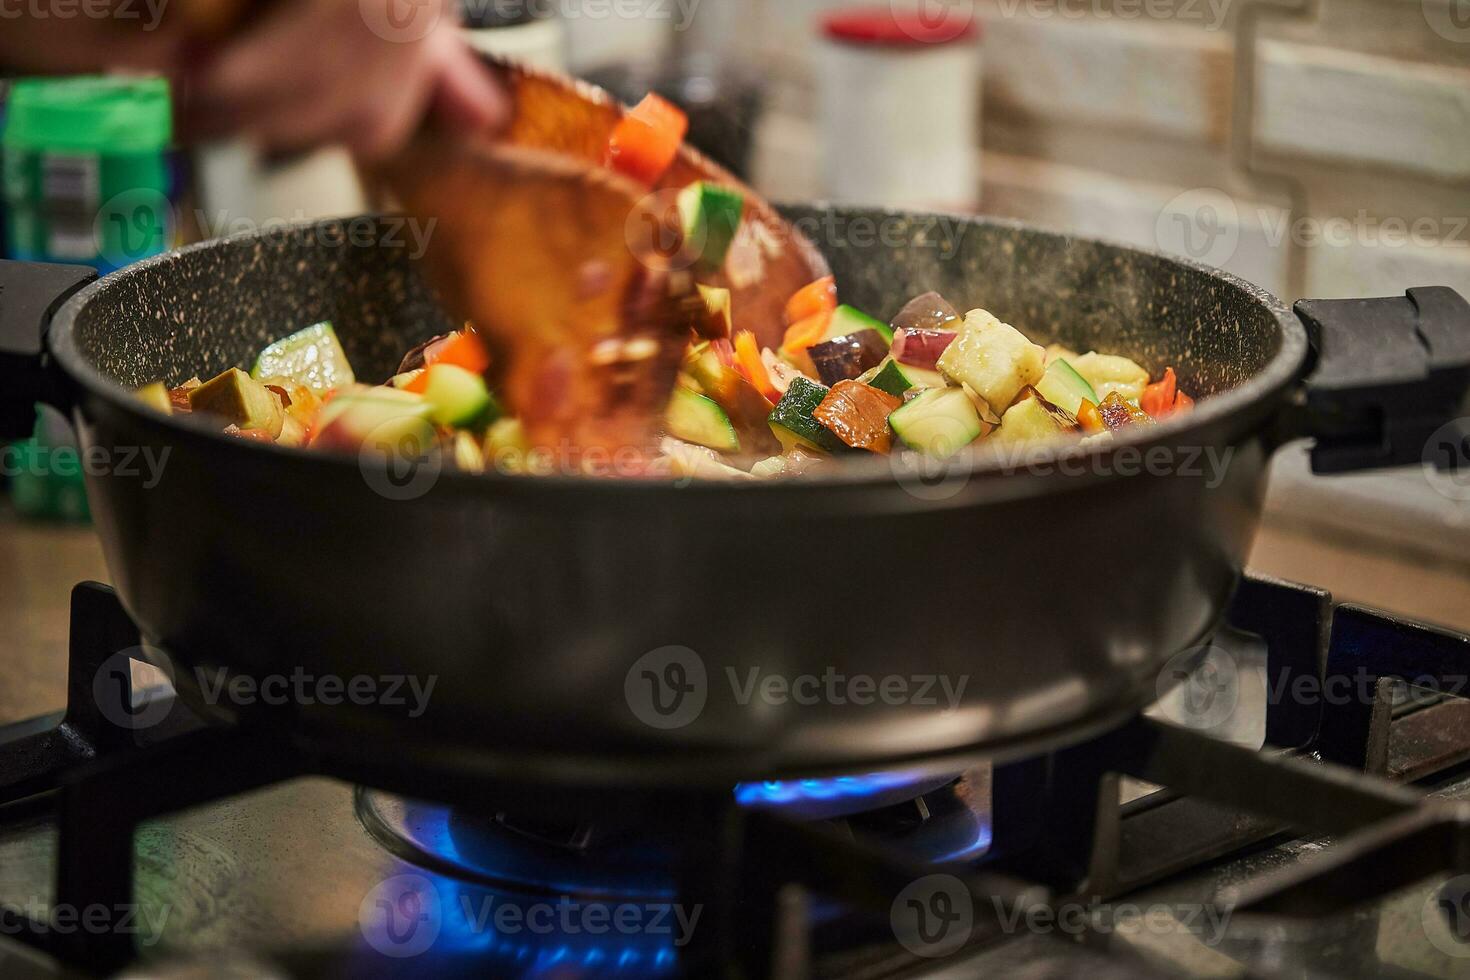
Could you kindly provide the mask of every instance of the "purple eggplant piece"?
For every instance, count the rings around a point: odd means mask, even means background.
[[[936,292],[929,292],[913,299],[898,313],[890,324],[896,333],[899,330],[956,330],[962,318],[955,308]]]
[[[809,347],[807,352],[818,372],[822,382],[830,387],[840,381],[853,379],[882,362],[889,352],[888,342],[876,330],[862,330]]]
[[[894,359],[902,363],[930,370],[935,369],[938,359],[958,336],[956,332],[915,328],[896,330],[892,350]]]

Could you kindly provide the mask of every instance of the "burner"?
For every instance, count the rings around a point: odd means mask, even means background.
[[[658,839],[649,834],[591,823],[560,824],[504,813],[486,816],[437,804],[423,803],[364,788],[356,792],[358,817],[371,836],[392,853],[423,868],[467,882],[537,894],[564,894],[624,900],[666,898],[674,894],[675,841]],[[990,844],[989,768],[973,770],[958,778],[916,780],[909,774],[878,774],[830,779],[739,784],[734,791],[736,803],[754,809],[777,810],[803,820],[826,819],[848,828],[852,833],[892,843],[928,862],[969,861],[984,855]]]

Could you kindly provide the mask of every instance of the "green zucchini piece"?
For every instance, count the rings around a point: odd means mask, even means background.
[[[435,364],[427,369],[423,396],[430,406],[430,418],[435,424],[459,428],[466,428],[493,421],[500,413],[482,377],[457,365]]]
[[[787,451],[797,446],[828,452],[839,452],[847,448],[836,435],[818,422],[813,415],[831,389],[803,377],[798,377],[792,381],[785,395],[769,416],[768,421],[772,431]]]
[[[298,332],[265,348],[259,356],[251,372],[253,378],[287,377],[318,392],[339,388],[355,382],[353,370],[330,322],[323,322]]]
[[[1075,416],[1083,400],[1091,401],[1095,405],[1100,404],[1100,399],[1089,382],[1064,358],[1057,358],[1051,362],[1042,378],[1035,386],[1038,392],[1048,401]]]
[[[874,330],[891,346],[893,339],[893,331],[891,326],[849,305],[841,305],[834,311],[828,328],[823,338],[823,342],[858,333],[863,330]]]
[[[719,452],[734,453],[740,450],[740,441],[728,415],[714,400],[684,388],[677,388],[671,399],[666,416],[666,424],[669,434],[682,441],[709,448]]]
[[[867,383],[897,397],[903,397],[904,393],[912,388],[946,388],[945,378],[937,372],[904,364],[889,358],[880,365],[877,374]]]
[[[983,424],[973,403],[961,388],[928,389],[888,417],[893,431],[906,446],[935,458],[947,458],[968,445],[983,433]]]
[[[697,266],[704,271],[714,271],[722,266],[740,225],[744,207],[744,197],[739,191],[707,181],[697,181],[680,192],[677,200],[686,241],[698,244]]]

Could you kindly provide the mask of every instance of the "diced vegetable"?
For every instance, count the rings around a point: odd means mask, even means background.
[[[733,401],[735,387],[742,377],[732,368],[726,366],[712,346],[705,346],[702,350],[695,354],[686,362],[685,369],[706,394],[722,405],[728,405]]]
[[[958,331],[962,318],[956,309],[937,292],[929,292],[913,299],[894,318],[891,325],[895,335],[900,330],[935,330]]]
[[[1173,368],[1169,367],[1160,381],[1147,386],[1140,400],[1140,407],[1152,417],[1157,420],[1179,411],[1192,407],[1194,401],[1178,389],[1176,376]]]
[[[736,334],[734,342],[736,368],[753,384],[758,392],[774,404],[780,400],[780,395],[771,383],[754,336],[750,331],[741,331]]]
[[[1120,392],[1125,400],[1137,402],[1141,396],[1149,378],[1148,372],[1132,360],[1121,356],[1098,353],[1094,351],[1080,356],[1071,362],[1076,371],[1089,383],[1100,399],[1105,399],[1113,392]]]
[[[1078,427],[1075,417],[1050,402],[1032,389],[1031,396],[1017,402],[1003,415],[1001,424],[992,438],[1011,442],[1044,440],[1067,432],[1076,431]]]
[[[399,389],[405,389],[412,385],[416,385],[421,384],[420,380],[426,372],[425,368],[418,369],[398,374],[389,380],[388,386]]]
[[[430,418],[435,424],[454,427],[469,427],[490,422],[500,414],[482,377],[464,368],[444,362],[437,362],[426,370],[423,376],[423,396],[430,406]]]
[[[319,392],[352,384],[356,378],[331,322],[323,322],[295,333],[265,348],[260,354],[250,374],[256,380],[277,376],[289,377]]]
[[[431,407],[425,398],[394,389],[382,388],[355,388],[340,394],[323,406],[312,445],[353,452],[368,446],[401,458],[416,457],[426,453],[438,439],[430,421]]]
[[[666,425],[669,433],[677,439],[721,452],[734,453],[740,451],[740,441],[728,415],[714,400],[685,389],[675,389],[666,413]]]
[[[785,449],[790,450],[799,446],[822,451],[835,452],[845,448],[841,440],[815,418],[813,413],[825,399],[830,389],[805,378],[798,378],[793,381],[786,394],[776,406],[769,418],[770,427]]]
[[[686,244],[698,245],[699,250],[696,260],[696,268],[701,271],[710,272],[718,270],[722,265],[739,228],[744,208],[744,196],[737,190],[707,181],[696,181],[679,193],[677,201],[681,216]]]
[[[786,309],[786,323],[791,324],[798,323],[811,317],[834,312],[837,307],[837,295],[834,277],[828,276],[811,283],[794,294],[788,302]]]
[[[934,370],[939,358],[958,337],[957,332],[916,328],[909,328],[898,331],[894,336],[892,349],[894,360],[921,368]]]
[[[705,336],[728,337],[731,333],[733,328],[732,297],[729,289],[698,284],[698,293],[703,302],[708,316]]]
[[[854,379],[867,370],[880,364],[888,353],[888,343],[875,330],[867,329],[851,335],[843,336],[810,347],[807,352],[820,378],[825,384],[832,385],[840,381]]]
[[[284,421],[284,407],[277,395],[239,369],[232,368],[189,393],[192,412],[211,414],[243,430],[255,429],[267,432],[272,439],[280,434]]]
[[[1032,343],[1019,331],[983,310],[975,310],[968,314],[958,337],[947,349],[937,362],[940,372],[957,384],[966,384],[999,415],[1008,408],[1022,388],[1036,383],[1044,374],[1044,348]]]
[[[531,447],[527,441],[522,423],[518,419],[502,418],[489,427],[484,442],[484,454],[487,468],[493,468],[499,472],[516,473],[522,472],[525,467],[525,458]]]
[[[1107,430],[1117,430],[1132,425],[1152,425],[1153,421],[1148,414],[1125,399],[1121,392],[1115,391],[1105,397],[1098,408],[1103,425]]]
[[[288,414],[284,417],[282,429],[275,441],[277,445],[292,448],[300,447],[306,444],[308,431],[306,426],[296,418]]]
[[[453,455],[457,468],[472,473],[483,473],[486,468],[485,453],[480,443],[471,433],[464,431],[459,431],[454,434],[452,448]]]
[[[865,330],[872,330],[882,338],[886,347],[892,343],[894,336],[893,330],[885,323],[849,305],[839,305],[833,312],[823,339],[829,340],[858,333]]]
[[[439,364],[453,365],[475,374],[484,374],[490,366],[491,361],[489,353],[480,337],[476,334],[467,330],[447,336],[427,347],[424,353],[424,360],[427,367]]]
[[[657,94],[651,93],[635,107],[627,112],[614,129],[610,140],[606,162],[608,166],[648,186],[656,184],[668,170],[676,158],[688,128],[688,118],[680,109]]]
[[[856,381],[845,380],[836,383],[813,413],[814,418],[828,429],[847,446],[886,455],[892,449],[888,417],[903,404],[900,398]]]
[[[781,345],[782,353],[789,357],[803,353],[812,346],[821,342],[826,335],[832,317],[831,313],[823,312],[791,324],[786,331]]]
[[[155,382],[137,390],[135,394],[140,401],[157,411],[167,414],[172,414],[173,406],[168,387],[163,382]]]
[[[937,372],[899,363],[890,359],[881,364],[876,374],[868,383],[877,388],[890,394],[901,397],[912,388],[943,388],[947,386],[944,377]]]
[[[1097,404],[1101,400],[1092,387],[1065,358],[1057,358],[1048,365],[1045,373],[1035,387],[1048,401],[1075,415],[1084,400]]]
[[[928,389],[894,412],[889,419],[890,427],[906,446],[935,458],[946,458],[961,450],[983,434],[984,424],[969,397],[959,388]]]
[[[1089,400],[1084,400],[1079,407],[1076,416],[1083,432],[1093,434],[1105,431],[1103,420],[1097,404]]]
[[[750,474],[724,463],[713,450],[697,445],[691,445],[672,438],[665,438],[659,447],[670,462],[673,475],[688,478],[744,481],[754,479]]]

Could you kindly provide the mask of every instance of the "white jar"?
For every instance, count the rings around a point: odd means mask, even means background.
[[[952,7],[944,17],[895,11],[892,7],[836,11],[822,18],[822,40],[816,68],[819,75],[825,194],[833,202],[917,209],[973,210],[979,198],[981,69],[980,30],[972,6]]]

